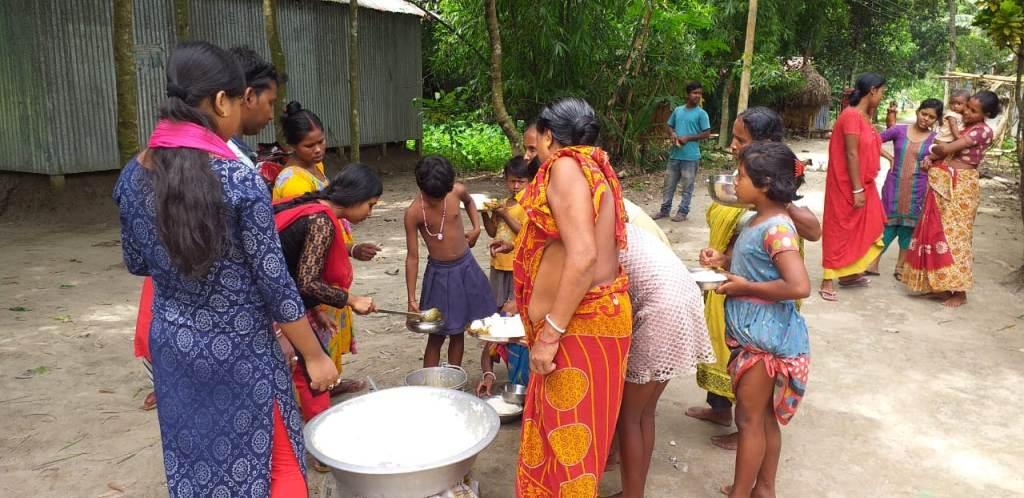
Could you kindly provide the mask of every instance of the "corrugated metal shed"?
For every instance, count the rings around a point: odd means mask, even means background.
[[[117,162],[115,94],[112,45],[111,4],[110,0],[81,0],[70,9],[62,0],[8,0],[0,3],[0,110],[0,149],[4,150],[0,170],[53,174],[109,169]]]
[[[0,146],[5,152],[0,158],[0,170],[56,175],[118,169],[116,137],[116,97],[113,58],[110,0],[7,0],[0,3],[0,91]],[[401,0],[363,0],[360,4],[360,106],[362,144],[405,141],[422,137],[421,119],[412,101],[421,94],[422,78],[420,10]],[[348,146],[348,2],[330,0],[322,2],[279,2],[278,21],[289,72],[288,96],[322,117],[331,146]],[[138,87],[139,137],[143,143],[150,133],[165,92],[164,65],[176,41],[173,0],[134,0],[135,63]],[[250,0],[207,0],[190,2],[191,39],[207,40],[222,46],[248,45],[270,58],[264,28],[261,2]],[[270,126],[251,142],[273,142],[274,131]]]

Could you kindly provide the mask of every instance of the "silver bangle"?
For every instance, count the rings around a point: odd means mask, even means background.
[[[483,373],[483,377],[485,380],[487,376],[490,375],[493,380],[496,380],[496,375],[492,372],[485,372]]]
[[[863,193],[865,192],[865,188],[861,188],[859,189],[853,190],[852,193],[855,194]]]
[[[547,324],[557,332],[561,335],[564,335],[567,329],[558,327],[551,318],[550,314],[546,314],[544,318]]]
[[[275,329],[275,337],[279,338],[282,337],[283,333],[281,329]]]

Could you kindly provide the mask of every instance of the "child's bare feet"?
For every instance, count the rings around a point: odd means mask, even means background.
[[[733,451],[737,450],[738,442],[738,432],[734,432],[727,435],[713,436],[710,438],[713,445],[722,449]]]
[[[731,426],[733,418],[731,410],[716,410],[706,407],[691,407],[686,409],[685,414],[690,417],[710,422],[718,425],[727,426],[725,427]]]
[[[950,308],[956,308],[961,306],[966,303],[967,299],[965,292],[953,292],[948,298],[943,301],[943,305]]]
[[[768,486],[762,486],[759,481],[755,486],[751,494],[751,498],[776,498],[775,488]]]

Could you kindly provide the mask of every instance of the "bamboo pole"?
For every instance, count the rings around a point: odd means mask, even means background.
[[[739,99],[736,111],[738,115],[747,109],[750,91],[750,84],[752,63],[755,37],[758,0],[749,0],[745,45],[742,61],[743,61],[739,94]]]
[[[134,34],[133,25],[134,9],[132,0],[113,0],[113,39],[116,93],[117,101],[117,140],[119,159],[122,165],[139,151],[138,98],[134,58]]]

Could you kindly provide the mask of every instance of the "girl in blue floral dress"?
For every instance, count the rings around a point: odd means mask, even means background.
[[[755,206],[756,214],[744,223],[730,254],[722,254],[709,247],[701,252],[701,263],[706,266],[729,268],[728,280],[719,287],[718,292],[727,295],[726,307],[727,343],[734,354],[728,367],[736,399],[736,421],[739,432],[734,483],[722,489],[731,497],[775,496],[775,479],[781,451],[780,423],[784,425],[791,419],[805,391],[809,362],[808,328],[796,308],[795,300],[809,296],[810,284],[799,249],[797,232],[785,206],[799,197],[796,193],[803,180],[796,158],[786,145],[773,142],[758,142],[744,149],[740,156],[741,164],[736,180],[736,195],[741,201]]]
[[[124,261],[131,274],[152,276],[155,287],[150,345],[168,490],[171,497],[307,497],[303,459],[302,420],[295,403],[287,367],[270,325],[275,320],[290,340],[305,356],[315,389],[330,389],[337,380],[337,369],[320,347],[304,315],[305,311],[282,254],[266,187],[257,173],[240,162],[225,143],[238,130],[240,105],[245,88],[243,73],[228,51],[202,41],[177,45],[167,65],[167,97],[147,149],[125,166],[113,194],[119,208]]]

